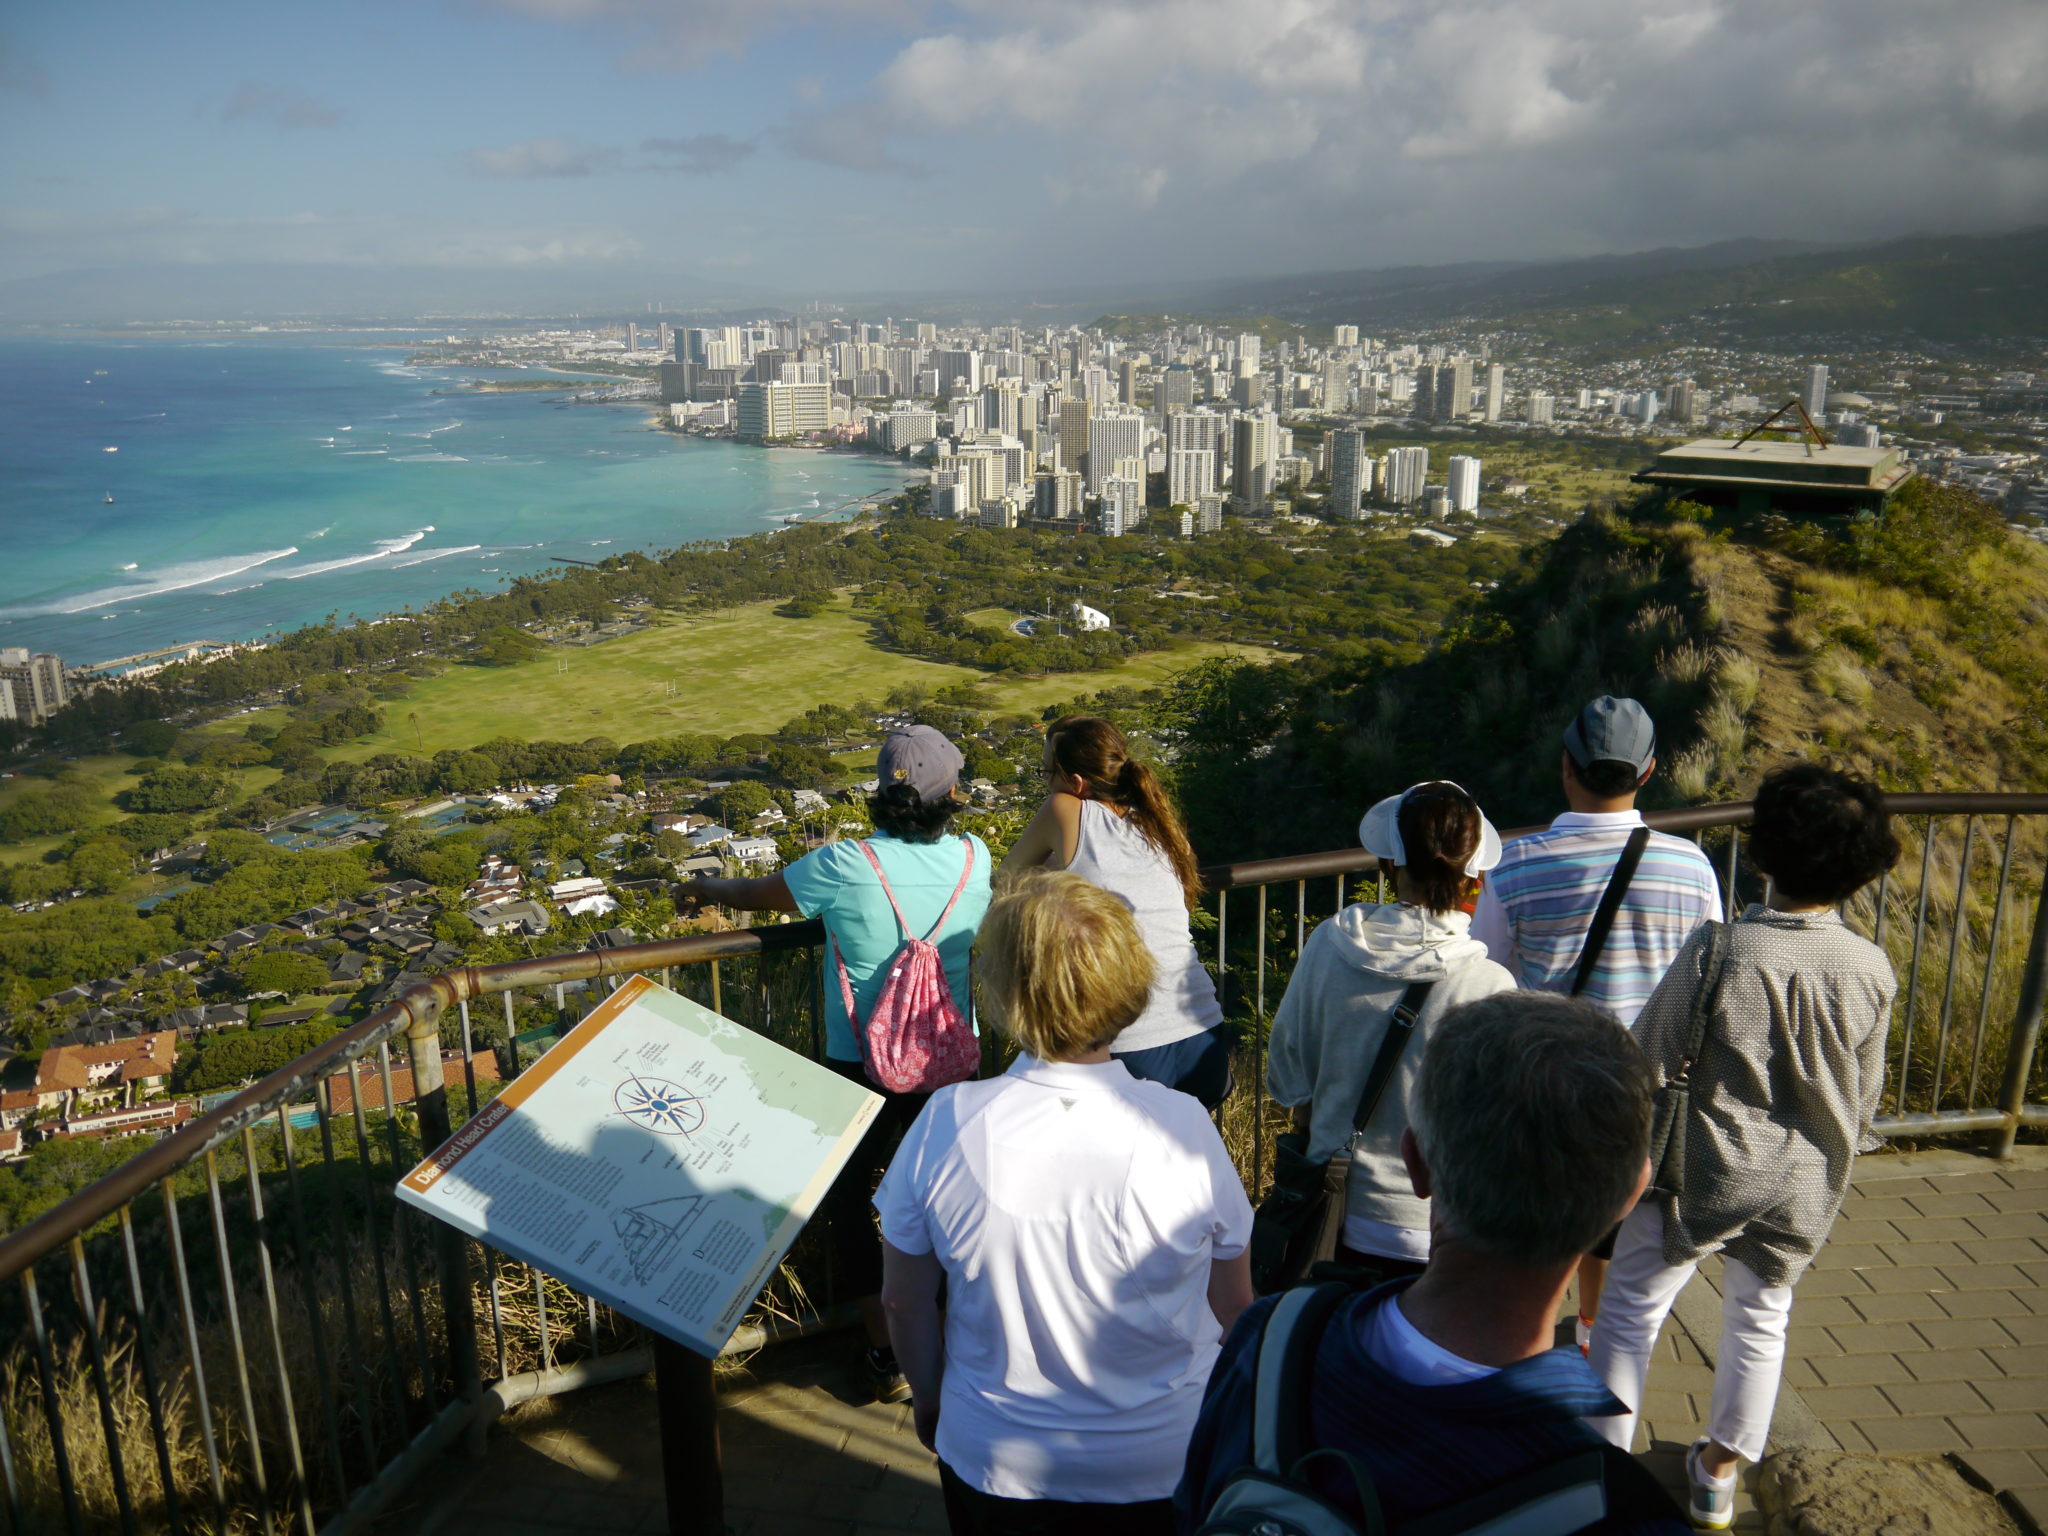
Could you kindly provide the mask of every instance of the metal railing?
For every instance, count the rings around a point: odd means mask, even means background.
[[[596,1302],[397,1203],[391,1187],[490,1093],[470,1004],[499,995],[508,1037],[519,1033],[517,999],[567,1020],[565,987],[650,972],[742,1022],[813,1056],[822,1050],[820,924],[794,923],[444,972],[189,1124],[0,1241],[0,1338],[23,1341],[0,1365],[0,1500],[9,1532],[361,1532],[422,1469],[480,1434],[508,1404],[648,1370],[645,1336]],[[1900,977],[1880,1135],[1899,1139],[1984,1131],[2002,1155],[2021,1127],[2048,1124],[2038,1044],[2048,986],[2047,795],[1892,796],[1909,847],[1896,872],[1849,904],[1844,916],[1891,952]],[[1220,1119],[1251,1188],[1262,1186],[1280,1116],[1263,1090],[1266,1027],[1309,931],[1372,880],[1373,859],[1355,849],[1210,868],[1215,971],[1239,1039],[1238,1086]],[[1766,894],[1739,854],[1747,804],[1652,813],[1653,826],[1694,836],[1715,861],[1731,908]],[[812,1273],[813,1305],[829,1295],[829,1278]],[[759,1317],[741,1331],[750,1345],[765,1337]],[[394,1065],[392,1044],[404,1037],[410,1064]],[[413,1100],[393,1091],[409,1067]],[[817,1268],[800,1240],[797,1268]]]

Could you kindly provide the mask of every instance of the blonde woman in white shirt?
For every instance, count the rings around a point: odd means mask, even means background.
[[[949,1521],[956,1536],[1001,1536],[1056,1529],[1064,1536],[1169,1536],[1172,1493],[1223,1333],[1252,1299],[1246,1255],[1252,1211],[1215,1127],[1193,1098],[1131,1075],[1110,1048],[1146,1005],[1154,967],[1124,903],[1071,873],[1031,871],[1015,879],[993,902],[977,940],[977,982],[984,1010],[1023,1047],[1008,1074],[939,1089],[904,1139],[876,1196],[884,1243],[883,1304],[897,1358],[911,1386],[917,1434],[938,1455]]]

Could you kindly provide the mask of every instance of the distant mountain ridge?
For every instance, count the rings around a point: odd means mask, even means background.
[[[1753,239],[1559,262],[1372,269],[1233,283],[1182,297],[1175,312],[1229,316],[1268,316],[1303,324],[1358,324],[1369,331],[1471,322],[1514,328],[1554,342],[1617,346],[1641,343],[1678,324],[1703,337],[1739,342],[1818,333],[1912,336],[1941,343],[2048,335],[2048,228],[1986,236],[1913,236],[1869,245],[1835,246]]]

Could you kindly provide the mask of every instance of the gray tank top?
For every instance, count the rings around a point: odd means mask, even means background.
[[[1146,1011],[1114,1041],[1113,1053],[1129,1053],[1171,1044],[1205,1033],[1221,1022],[1222,1012],[1212,979],[1201,962],[1192,939],[1183,891],[1169,858],[1128,821],[1097,801],[1082,801],[1077,851],[1067,869],[1128,902],[1156,966],[1156,974]]]

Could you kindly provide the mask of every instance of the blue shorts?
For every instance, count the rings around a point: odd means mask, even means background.
[[[1114,1059],[1124,1064],[1134,1077],[1164,1084],[1193,1096],[1212,1112],[1220,1105],[1231,1087],[1230,1054],[1232,1032],[1221,1026],[1167,1045],[1124,1053],[1113,1052]]]

